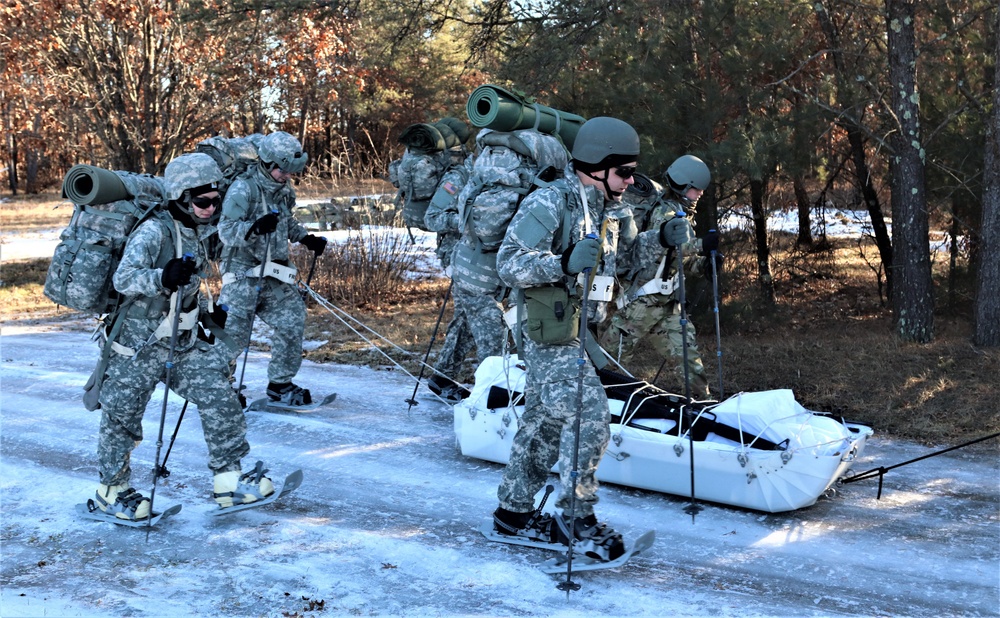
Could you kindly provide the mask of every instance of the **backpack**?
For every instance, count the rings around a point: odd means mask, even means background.
[[[390,163],[390,180],[395,176],[394,184],[399,190],[397,197],[402,204],[403,223],[407,227],[413,227],[429,232],[423,220],[428,206],[444,173],[451,167],[451,156],[448,150],[429,152],[407,148],[401,159]]]
[[[475,161],[470,178],[458,196],[459,219],[463,237],[453,256],[453,269],[456,279],[472,289],[488,293],[502,286],[496,271],[496,252],[502,242],[508,226],[523,199],[536,188],[547,186],[562,175],[569,160],[568,151],[558,138],[531,129],[503,132],[484,129],[477,136],[476,141],[480,152]]]
[[[74,212],[69,224],[62,232],[45,279],[43,293],[55,303],[79,311],[103,315],[116,312],[122,296],[114,289],[112,278],[118,266],[129,236],[140,223],[152,217],[171,217],[161,207],[165,202],[166,191],[162,178],[120,171],[114,172],[87,165],[75,165],[65,176],[62,195],[74,202]]]
[[[195,152],[207,154],[215,160],[223,174],[224,178],[219,184],[220,194],[224,195],[231,184],[239,177],[245,174],[248,169],[258,161],[258,148],[261,140],[265,137],[261,134],[252,134],[246,137],[238,138],[228,138],[220,136],[215,136],[202,141],[196,145]]]
[[[476,137],[480,152],[476,159],[471,176],[458,198],[459,214],[467,233],[471,233],[483,250],[494,251],[499,248],[507,227],[525,196],[539,186],[547,186],[562,174],[569,160],[567,150],[558,138],[529,129],[510,132],[499,132],[486,129]]]

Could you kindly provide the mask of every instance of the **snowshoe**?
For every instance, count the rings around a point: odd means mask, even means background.
[[[237,471],[233,471],[216,474],[214,478],[214,497],[218,504],[224,508],[236,505],[251,503],[266,498],[275,492],[274,486],[270,478],[266,476],[267,470],[262,462],[258,461],[253,470],[241,474]]]
[[[573,527],[573,536],[575,537],[574,552],[579,552],[594,560],[607,561],[614,561],[626,553],[622,535],[616,532],[607,524],[598,522],[595,515],[592,514],[584,518],[576,518]],[[570,530],[569,518],[565,515],[555,516],[556,525],[554,532],[558,541],[565,545],[569,546]]]
[[[100,510],[109,515],[114,515],[116,518],[135,521],[148,519],[150,511],[150,501],[132,488],[124,485],[109,486],[101,484],[96,493],[94,502]]]
[[[312,403],[311,395],[309,390],[298,386],[293,383],[287,383],[281,384],[270,382],[266,390],[267,396],[274,402],[287,405],[296,406],[300,406]]]

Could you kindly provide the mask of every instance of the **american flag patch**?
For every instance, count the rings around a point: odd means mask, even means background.
[[[452,182],[448,181],[443,183],[442,186],[443,189],[450,194],[453,195],[458,191],[455,186]]]

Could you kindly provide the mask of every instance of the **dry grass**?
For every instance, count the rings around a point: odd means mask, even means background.
[[[785,237],[773,237],[773,268],[778,297],[776,305],[761,304],[757,299],[754,258],[741,239],[726,238],[727,269],[722,281],[720,325],[725,393],[791,388],[800,402],[810,409],[831,412],[873,426],[878,433],[919,440],[931,445],[952,444],[1000,431],[1000,350],[972,347],[968,285],[961,280],[954,306],[939,297],[935,341],[926,345],[903,343],[893,335],[889,313],[881,301],[874,273],[860,256],[871,249],[853,242],[832,242],[808,251],[797,250]],[[404,354],[382,341],[379,347],[415,374],[426,351],[448,283],[442,279],[405,280],[389,293],[340,296],[337,306],[402,349]],[[4,263],[0,299],[5,321],[21,317],[64,319],[69,312],[56,310],[40,291],[48,260]],[[310,304],[306,338],[328,342],[305,355],[312,361],[386,366],[392,364],[322,307]],[[46,197],[17,198],[2,204],[4,232],[57,227],[68,221],[69,209],[52,210],[59,197],[54,193]],[[715,325],[711,289],[693,283],[688,296],[694,303],[692,319],[714,391],[718,389]],[[378,182],[363,187],[299,186],[300,196],[386,192],[388,185]],[[632,369],[647,380],[655,375],[662,361],[641,350]],[[683,391],[679,379],[665,371],[656,381],[666,389]],[[440,348],[451,312],[448,305],[430,357]],[[460,379],[471,381],[473,368],[471,359]],[[356,324],[351,324],[369,338],[374,337]]]

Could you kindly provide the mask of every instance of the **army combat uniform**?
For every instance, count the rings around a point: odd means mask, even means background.
[[[168,358],[172,320],[168,312],[172,311],[171,293],[162,286],[163,265],[168,259],[188,253],[194,256],[199,273],[208,269],[207,257],[203,242],[214,230],[209,226],[199,226],[194,229],[177,224],[169,231],[159,219],[144,222],[129,238],[122,260],[113,277],[115,288],[129,300],[123,325],[114,342],[100,398],[102,415],[98,451],[101,483],[110,486],[127,486],[131,475],[130,454],[143,437],[141,422],[146,405],[158,382],[165,380],[165,367]],[[240,470],[240,459],[249,453],[244,415],[228,382],[228,350],[220,343],[213,345],[197,336],[199,314],[207,313],[207,305],[200,293],[200,276],[196,274],[185,288],[178,339],[174,354],[170,388],[183,398],[197,406],[209,454],[208,467],[216,474]],[[178,239],[181,248],[174,250]]]
[[[601,339],[602,345],[624,365],[632,358],[638,341],[651,346],[660,355],[673,361],[675,373],[680,379],[684,380],[684,341],[682,337],[680,295],[680,277],[677,272],[677,255],[675,249],[664,249],[659,240],[660,225],[686,209],[679,201],[660,200],[649,212],[645,224],[628,251],[628,262],[631,268],[630,285],[618,301],[619,309],[612,318],[610,326]],[[707,377],[696,342],[695,326],[689,321],[684,328],[687,339],[687,370],[693,398],[706,400],[710,397]],[[682,247],[685,265],[685,274],[701,274],[703,265],[701,239],[696,238]],[[687,216],[693,227],[694,216]]]
[[[521,349],[526,365],[525,407],[498,493],[501,508],[520,513],[533,511],[536,493],[542,488],[551,469],[558,462],[562,488],[556,503],[557,509],[570,509],[575,435],[573,430],[575,416],[580,413],[580,433],[576,490],[576,517],[583,518],[594,515],[598,486],[595,473],[610,436],[610,416],[606,394],[595,371],[594,360],[602,364],[604,360],[597,352],[589,354],[582,368],[582,389],[580,381],[580,341],[578,336],[560,343],[539,342],[533,338],[531,327],[534,319],[529,308],[526,321],[521,322]],[[570,303],[579,306],[581,292],[576,276],[565,275],[560,256],[588,233],[597,233],[607,214],[603,195],[594,187],[583,187],[570,165],[563,179],[529,194],[512,220],[498,254],[498,271],[504,282],[522,294],[541,287],[564,287],[571,295]],[[613,276],[616,269],[618,235],[613,227],[605,226],[602,256],[596,275]],[[588,301],[589,324],[596,324],[604,318],[607,303],[592,297]],[[581,201],[581,188],[587,197],[587,205]]]
[[[472,159],[470,156],[461,167],[454,168],[445,174],[427,210],[425,222],[429,230],[439,232],[439,257],[445,251],[441,265],[450,269],[454,310],[443,345],[438,354],[434,369],[445,376],[456,377],[460,371],[464,361],[474,346],[480,363],[488,357],[500,355],[505,337],[500,298],[503,292],[495,275],[487,281],[470,272],[466,263],[454,263],[453,254],[460,244],[472,242],[462,238],[462,227],[457,201],[472,172]],[[443,396],[448,395],[454,400],[460,397],[457,390],[449,387],[449,382],[436,375],[431,381],[431,388]],[[462,249],[468,252],[469,246]]]
[[[294,283],[296,273],[289,260],[289,242],[299,242],[309,234],[305,227],[294,218],[292,212],[295,202],[295,192],[289,184],[276,181],[258,165],[252,172],[234,182],[225,195],[219,227],[219,234],[224,246],[222,257],[223,284],[219,301],[229,307],[227,330],[236,346],[244,346],[249,342],[251,323],[254,315],[273,328],[271,358],[268,367],[268,378],[271,383],[289,384],[299,371],[302,361],[302,344],[306,314],[304,302]],[[248,234],[254,222],[273,210],[278,212],[277,228],[270,234]],[[261,264],[270,262],[280,267],[281,275],[260,277]],[[240,348],[232,350],[234,359],[244,350]]]

